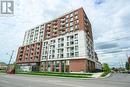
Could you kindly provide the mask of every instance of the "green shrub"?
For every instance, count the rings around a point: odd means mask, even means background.
[[[47,76],[52,76],[65,77],[69,77],[82,78],[89,78],[94,74],[88,74],[86,73],[82,74],[78,73],[68,73],[54,72],[28,72],[24,73],[20,73],[18,74],[23,74],[34,75]]]
[[[6,73],[6,70],[0,70],[0,73]]]

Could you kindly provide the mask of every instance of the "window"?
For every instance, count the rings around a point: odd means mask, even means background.
[[[59,48],[58,50],[58,54],[60,52]]]
[[[75,56],[78,57],[79,56],[79,52],[75,52]]]
[[[75,19],[78,19],[78,16],[76,14]]]
[[[50,53],[51,55],[51,51],[50,49]]]
[[[70,27],[70,31],[73,31],[73,27]]]
[[[49,55],[49,59],[51,59],[51,55]]]
[[[61,38],[61,41],[64,41],[64,38]]]
[[[52,47],[54,50],[55,46],[55,45],[53,45]]]
[[[75,24],[78,24],[79,22],[79,20],[77,20],[76,19]]]
[[[74,57],[74,53],[70,53],[70,57]]]
[[[70,26],[73,26],[73,22],[70,22]]]
[[[61,53],[63,53],[64,49],[61,49]]]
[[[60,44],[58,44],[58,47],[60,47]]]
[[[69,53],[67,53],[67,57],[69,57]]]
[[[69,36],[67,36],[67,41],[69,41]]]
[[[70,50],[71,53],[75,52],[74,51],[74,47],[71,47]]]
[[[73,20],[73,18],[70,18],[70,22],[74,21]]]
[[[78,46],[75,46],[75,51],[78,51]]]
[[[66,33],[68,30],[68,28],[66,28]]]
[[[55,52],[55,50],[52,50],[53,55]]]
[[[78,40],[75,40],[75,44],[78,44]]]
[[[75,34],[75,38],[77,41],[78,37],[78,34]]]
[[[69,37],[71,38],[69,39],[73,39],[73,35]]]
[[[57,58],[59,58],[59,54],[57,54]]]
[[[55,40],[51,40],[51,44],[54,44],[55,42]]]
[[[71,18],[73,15],[73,13],[71,13],[70,16]]]
[[[75,25],[75,29],[78,30],[78,25]]]
[[[68,23],[68,19],[66,19],[66,23]]]
[[[69,18],[69,15],[67,15],[66,18]]]
[[[60,43],[60,39],[58,39],[58,43]]]
[[[69,42],[67,42],[67,46],[69,46]]]
[[[61,46],[62,48],[64,45],[64,43],[62,43]]]
[[[64,55],[62,54],[61,53],[60,58],[63,58]]]
[[[64,41],[64,38],[59,38],[58,40],[58,44],[59,43]]]
[[[75,43],[72,41],[71,40],[70,45],[73,45]]]
[[[52,58],[54,58],[54,55],[52,55]]]
[[[67,52],[69,52],[69,48],[67,48]]]
[[[78,13],[78,11],[76,11],[75,14],[76,16]]]
[[[68,27],[68,24],[66,24],[66,27]]]

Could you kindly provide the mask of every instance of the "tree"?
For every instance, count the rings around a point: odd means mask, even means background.
[[[125,65],[126,70],[130,70],[130,65],[127,61]]]
[[[110,68],[108,64],[106,63],[104,63],[103,66],[103,71],[106,72],[110,72]]]

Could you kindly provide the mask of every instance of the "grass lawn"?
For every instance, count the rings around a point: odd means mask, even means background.
[[[64,77],[68,77],[81,78],[91,78],[93,74],[83,73],[79,74],[81,73],[67,73],[53,72],[23,72],[25,73],[20,72],[22,73],[18,73],[16,74],[21,74],[34,75],[47,76],[53,76]]]

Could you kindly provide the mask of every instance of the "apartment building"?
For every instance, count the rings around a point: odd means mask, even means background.
[[[39,71],[40,64],[41,58],[41,52],[42,44],[44,33],[44,24],[42,25],[36,26],[36,27],[29,30],[25,32],[24,38],[22,46],[20,46],[18,50],[16,62],[19,66],[20,69],[24,71]]]
[[[95,61],[96,59],[95,65],[96,71],[101,71],[103,67],[102,66],[101,62],[99,62],[98,57],[96,51],[95,53]]]
[[[66,72],[84,72],[93,71],[98,67],[100,66],[99,61],[95,58],[95,54],[93,42],[92,30],[90,22],[85,13],[83,9],[84,8],[80,8],[76,10],[75,10],[64,15],[47,23],[46,22],[45,28],[44,39],[42,48],[41,65],[41,70],[44,71],[49,71]],[[97,65],[99,66],[96,66]]]
[[[26,49],[27,45],[29,48],[30,51],[33,44],[34,46],[40,42],[38,57],[39,60],[37,64],[39,64],[34,66],[40,66],[40,71],[47,71],[54,72],[52,71],[59,72],[88,72],[93,71],[100,67],[102,65],[101,64],[98,60],[97,55],[95,55],[92,32],[91,24],[84,11],[83,8],[80,8],[65,14],[55,19],[45,23],[44,24],[27,31],[25,33],[23,44],[24,45],[20,47],[18,51],[17,62],[17,64],[26,65],[32,63],[32,66],[35,62],[36,63],[34,54],[28,53],[29,56],[24,56],[27,54]],[[34,49],[33,53],[37,48],[34,47]],[[28,61],[25,61],[25,59],[28,59]],[[32,55],[32,59],[31,57],[30,55]]]
[[[36,27],[29,30],[25,32],[23,43],[23,46],[26,45],[32,44],[38,42],[42,42],[43,41],[44,33],[44,26],[45,26],[43,23],[42,25],[36,26]]]

